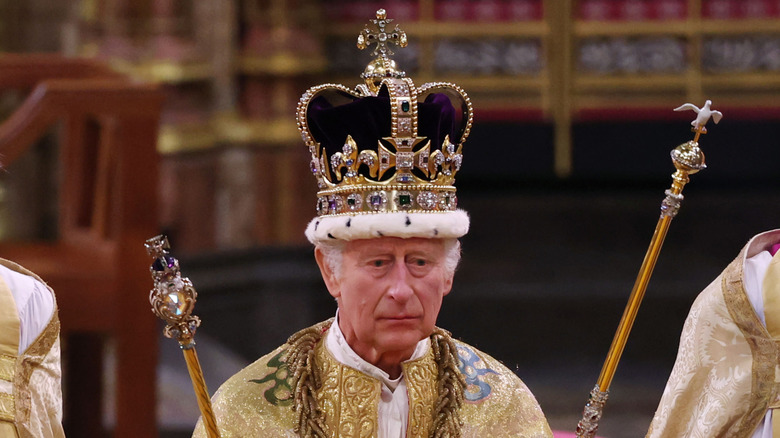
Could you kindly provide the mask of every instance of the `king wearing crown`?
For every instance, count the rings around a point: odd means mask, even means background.
[[[286,343],[230,378],[216,393],[212,403],[221,437],[375,437],[382,438],[473,437],[549,437],[553,436],[537,401],[521,380],[498,360],[455,338],[435,324],[444,296],[451,291],[454,273],[460,258],[460,238],[469,230],[469,215],[458,209],[454,178],[462,163],[462,149],[472,123],[472,106],[465,92],[455,84],[430,83],[417,87],[392,61],[389,43],[406,46],[406,36],[381,9],[357,39],[360,49],[374,45],[374,59],[361,75],[365,82],[352,89],[332,83],[313,87],[302,96],[297,111],[298,126],[311,156],[310,170],[318,184],[316,215],[304,232],[312,244],[325,285],[339,306],[335,317],[293,334]],[[206,437],[205,427],[199,422],[194,437]]]

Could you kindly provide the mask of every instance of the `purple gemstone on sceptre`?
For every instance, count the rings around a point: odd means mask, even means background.
[[[153,262],[152,267],[154,270],[160,272],[165,270],[166,268],[163,264],[163,258],[166,266],[167,265],[167,269],[171,269],[175,266],[176,260],[173,256],[166,255],[161,258],[158,258]]]

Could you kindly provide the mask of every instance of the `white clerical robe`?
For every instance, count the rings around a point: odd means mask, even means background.
[[[746,259],[744,270],[744,283],[745,291],[751,304],[762,323],[766,325],[764,310],[763,290],[762,283],[767,271],[768,266],[773,256],[768,250],[764,249],[755,255]],[[758,426],[751,438],[773,438],[772,429],[772,423],[773,409],[768,409],[763,421]]]
[[[675,438],[679,437],[702,438],[724,437],[743,438],[771,438],[772,407],[777,405],[780,394],[780,374],[778,364],[780,353],[780,343],[768,333],[764,316],[762,283],[771,256],[767,250],[780,240],[780,229],[760,234],[752,238],[734,261],[696,299],[685,322],[675,364],[648,432],[647,438]]]
[[[59,325],[54,294],[35,274],[10,261],[0,259],[0,435],[4,438],[64,438],[62,426],[62,403],[59,334]]]
[[[43,331],[53,316],[55,305],[53,295],[43,283],[28,275],[18,272],[0,264],[0,276],[10,290],[15,303],[20,325],[20,331],[18,353],[21,355]]]

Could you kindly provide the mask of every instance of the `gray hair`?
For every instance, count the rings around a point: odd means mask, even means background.
[[[341,276],[343,264],[343,252],[346,245],[346,241],[340,240],[334,240],[330,241],[322,241],[315,246],[320,249],[329,268],[333,272],[337,278]],[[450,276],[454,275],[461,258],[461,248],[460,241],[456,238],[443,238],[444,246],[444,270],[446,274]]]

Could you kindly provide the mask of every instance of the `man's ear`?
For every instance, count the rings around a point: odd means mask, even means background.
[[[319,267],[323,280],[330,294],[337,299],[340,297],[340,285],[337,277],[327,262],[324,254],[319,247],[315,247],[315,258]]]
[[[445,279],[444,286],[443,284],[443,289],[444,291],[442,296],[445,296],[449,294],[453,285],[454,276],[454,272],[452,275],[448,275]]]

